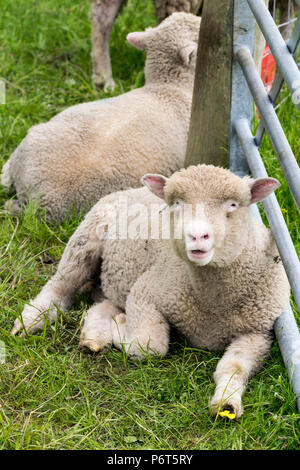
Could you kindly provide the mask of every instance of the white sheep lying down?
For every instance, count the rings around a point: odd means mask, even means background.
[[[3,167],[2,185],[15,188],[19,204],[24,205],[30,197],[46,211],[48,219],[62,220],[71,213],[74,206],[76,210],[86,211],[101,197],[117,190],[140,186],[140,178],[147,172],[159,172],[168,176],[183,165],[188,131],[200,20],[196,15],[175,12],[157,27],[141,32],[130,33],[127,38],[133,46],[147,51],[145,70],[146,85],[114,98],[76,105],[60,113],[47,122],[33,127]]]
[[[238,418],[242,413],[241,397],[248,379],[257,372],[270,349],[272,328],[275,320],[289,303],[290,287],[271,232],[252,217],[249,204],[262,200],[280,185],[274,178],[253,179],[246,177],[242,179],[225,169],[208,165],[197,165],[174,173],[169,179],[160,175],[145,175],[142,182],[148,187],[118,192],[104,197],[93,207],[69,241],[55,275],[50,279],[36,298],[26,305],[20,319],[16,319],[13,334],[25,328],[29,333],[43,328],[46,316],[49,322],[55,321],[57,314],[56,307],[63,310],[71,306],[76,293],[98,273],[101,264],[101,288],[103,297],[88,310],[80,338],[80,345],[96,352],[109,345],[124,347],[132,358],[143,358],[146,353],[167,355],[169,340],[169,325],[175,326],[194,347],[226,352],[218,364],[214,375],[216,390],[210,405],[212,414],[216,414],[222,407],[231,408]],[[151,213],[151,230],[141,231],[141,220],[150,220]],[[164,221],[157,233],[154,223],[158,216]],[[170,216],[170,237],[163,231]]]

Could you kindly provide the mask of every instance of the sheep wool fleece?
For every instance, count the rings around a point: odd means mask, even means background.
[[[167,176],[182,166],[185,153],[192,97],[192,93],[200,19],[192,14],[174,13],[155,28],[150,28],[143,32],[130,33],[127,38],[131,44],[147,52],[145,71],[146,85],[114,98],[77,105],[65,110],[47,122],[33,127],[3,167],[2,184],[15,189],[20,205],[25,204],[31,196],[45,211],[49,219],[62,220],[70,214],[75,204],[76,210],[86,211],[101,197],[117,190],[140,186],[140,179],[144,173],[159,172]]]

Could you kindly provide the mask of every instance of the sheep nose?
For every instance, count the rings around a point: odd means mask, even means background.
[[[192,241],[198,241],[209,240],[211,237],[212,236],[208,233],[200,234],[188,233],[187,235],[191,242]]]
[[[185,232],[186,241],[189,243],[193,243],[194,245],[199,246],[207,247],[208,245],[213,243],[214,236],[213,235],[213,229],[211,225],[207,221],[203,220],[192,220],[187,224]]]

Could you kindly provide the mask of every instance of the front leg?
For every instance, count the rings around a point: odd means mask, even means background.
[[[146,354],[165,356],[168,350],[169,344],[169,324],[154,304],[149,287],[151,283],[150,271],[147,271],[138,279],[132,288],[127,298],[126,305],[126,314],[120,314],[111,320],[112,333],[114,346],[120,349],[124,349],[132,359],[143,359]]]
[[[93,75],[93,80],[97,86],[113,89],[115,85],[112,74],[109,47],[110,34],[115,20],[125,0],[91,0],[91,13],[92,35],[92,53]]]
[[[88,311],[85,317],[84,325],[81,332],[80,339],[80,347],[85,350],[89,350],[93,352],[98,352],[109,346],[111,346],[113,341],[111,324],[111,320],[119,314],[120,314],[120,310],[109,300],[105,299],[104,301],[94,304]]]
[[[56,273],[47,283],[35,299],[31,301],[25,306],[20,319],[16,319],[12,330],[12,334],[17,334],[23,327],[28,334],[40,330],[44,327],[46,318],[51,323],[57,318],[57,307],[62,310],[69,308],[72,304],[76,292],[95,275],[99,265],[104,243],[101,230],[105,232],[106,227],[101,225],[105,216],[99,205],[95,205],[78,228],[70,239],[66,247]]]
[[[220,411],[224,409],[231,409],[238,419],[243,412],[242,403],[242,395],[249,379],[258,372],[270,350],[271,343],[271,339],[269,335],[257,334],[248,334],[239,337],[233,341],[226,351],[222,358],[218,363],[214,376],[216,387],[214,395],[210,403],[211,414],[215,416]]]

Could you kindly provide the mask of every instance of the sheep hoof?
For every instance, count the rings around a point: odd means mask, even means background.
[[[126,323],[126,314],[120,313],[122,314],[118,314],[115,318],[116,323],[120,325]]]
[[[88,352],[97,353],[111,346],[111,343],[109,342],[93,340],[86,340],[82,339],[79,344],[80,350],[81,348],[84,352]]]
[[[22,328],[22,325],[20,321],[18,320],[20,319],[16,319],[14,323],[14,325],[11,331],[11,335],[14,336],[15,336],[19,333]]]
[[[14,336],[16,336],[20,329],[19,327],[14,326],[11,331],[11,335]]]
[[[105,82],[104,89],[105,92],[109,91],[113,91],[115,88],[115,84],[114,80],[109,80]]]
[[[115,87],[115,83],[113,79],[114,78],[109,78],[105,79],[102,75],[98,75],[94,74],[93,76],[93,80],[97,88],[104,89],[104,91],[109,91],[109,90],[113,91]]]
[[[213,398],[210,404],[210,410],[212,417],[218,417],[220,412],[227,412],[232,416],[227,416],[231,419],[235,419],[236,420],[240,418],[243,412],[242,404],[241,402],[241,398],[239,397],[230,397],[227,399],[215,399]],[[234,417],[231,415],[235,415]]]
[[[4,212],[9,215],[14,216],[18,216],[21,212],[22,210],[18,201],[16,200],[9,200],[5,202],[4,207]]]

